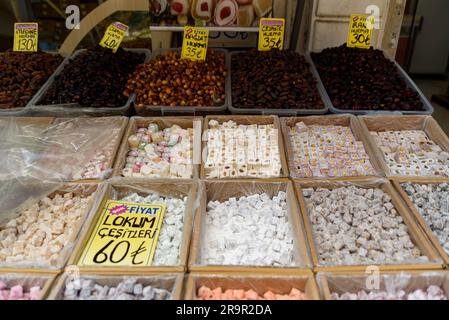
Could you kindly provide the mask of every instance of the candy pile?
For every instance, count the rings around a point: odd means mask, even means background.
[[[375,291],[367,292],[363,290],[356,293],[344,293],[340,295],[337,293],[331,293],[331,300],[448,300],[448,299],[443,289],[438,286],[433,285],[428,287],[425,291],[419,289],[409,293],[407,293],[403,290],[393,291],[389,292],[383,291]]]
[[[286,294],[277,294],[271,291],[267,291],[262,295],[260,295],[255,291],[251,289],[250,290],[236,289],[228,289],[224,291],[221,287],[213,289],[203,286],[198,289],[197,298],[199,300],[307,300],[306,294],[295,288],[291,289],[290,293]]]
[[[41,288],[38,286],[34,286],[28,289],[20,285],[16,285],[10,288],[8,286],[6,283],[0,280],[0,300],[39,300],[41,297]]]
[[[375,175],[376,173],[371,164],[362,142],[356,140],[349,127],[337,126],[322,126],[314,125],[308,126],[301,122],[297,122],[295,127],[288,127],[288,134],[293,153],[293,163],[289,164],[291,169],[297,177],[338,177]]]
[[[61,257],[62,252],[65,252],[72,243],[80,228],[92,197],[91,195],[84,197],[75,196],[72,192],[62,194],[57,194],[51,198],[46,197],[37,203],[26,209],[16,218],[11,220],[5,225],[0,228],[0,262],[4,263],[27,264],[35,266],[54,266]]]
[[[281,173],[281,166],[279,150],[278,130],[272,125],[238,125],[233,121],[229,121],[222,124],[215,120],[209,121],[209,129],[207,132],[207,157],[204,167],[205,174],[207,178],[216,178],[251,177],[258,178],[279,177]]]
[[[303,189],[304,195],[318,250],[320,263],[327,264],[349,265],[374,263],[379,264],[395,263],[417,261],[428,261],[427,257],[422,255],[419,248],[413,243],[408,233],[408,229],[400,215],[393,206],[390,196],[380,189],[366,189],[353,186],[334,189],[316,188]]]
[[[151,204],[166,204],[166,209],[152,264],[155,265],[179,265],[180,261],[180,248],[182,239],[184,215],[187,198],[180,199],[168,197],[162,197],[156,193],[143,197],[135,193],[122,199],[122,201]]]
[[[426,176],[449,177],[449,153],[442,150],[441,147],[429,138],[424,131],[418,130],[406,130],[402,131],[370,132],[376,143],[384,154],[384,158],[393,175],[410,176]]]
[[[69,278],[66,282],[63,297],[64,300],[171,300],[172,296],[171,292],[150,285],[146,285],[141,281],[136,278],[127,277],[116,286],[101,285],[92,279],[76,278],[78,279]]]
[[[278,195],[271,198],[266,193],[230,199],[222,203],[218,201],[208,202],[201,256],[201,264],[214,265],[242,265],[265,266],[291,266],[295,264],[294,257],[294,246],[292,232],[287,211],[286,193],[281,191]]]
[[[193,177],[193,167],[192,163],[193,157],[193,128],[183,129],[177,125],[161,130],[158,125],[154,123],[150,123],[147,128],[143,127],[138,129],[136,135],[131,135],[128,139],[129,150],[125,167],[122,172],[124,177],[181,178],[188,179]]]
[[[449,254],[449,184],[445,183],[439,184],[414,184],[406,183],[401,186],[407,193],[425,221],[440,242],[446,252]]]

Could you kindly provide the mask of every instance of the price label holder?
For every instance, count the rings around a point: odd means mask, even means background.
[[[202,61],[206,60],[207,50],[208,46],[209,30],[206,28],[202,28],[186,26],[184,30],[183,44],[181,54],[181,58],[196,61]]]
[[[142,267],[151,266],[162,223],[166,209],[165,205],[155,204],[144,204],[112,200],[108,200],[102,209],[100,217],[79,261],[79,265],[90,266]]]
[[[38,49],[38,23],[14,23],[14,42],[13,51],[24,52],[36,52]]]
[[[362,14],[355,14],[350,17],[348,38],[347,39],[347,47],[369,49],[371,46],[372,35],[375,21],[373,16],[371,16]]]
[[[110,49],[115,53],[118,49],[128,29],[128,26],[119,22],[113,22],[107,29],[100,43],[101,46]]]
[[[285,19],[281,18],[261,18],[259,26],[259,38],[258,51],[268,51],[272,49],[276,49],[283,50],[284,41]]]

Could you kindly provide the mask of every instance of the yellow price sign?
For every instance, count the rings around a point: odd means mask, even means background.
[[[108,200],[105,204],[102,210],[101,215],[79,261],[79,265],[98,266],[129,266],[138,267],[151,265],[157,244],[162,223],[166,209],[165,205],[153,204],[144,204],[112,200]]]
[[[184,29],[183,45],[182,46],[181,56],[183,59],[187,59],[195,61],[202,61],[206,60],[208,44],[209,30],[205,28],[194,27],[186,26]]]
[[[23,52],[36,52],[38,49],[38,23],[14,23],[14,43],[13,50]]]
[[[128,26],[119,22],[113,22],[107,29],[100,43],[101,46],[110,49],[115,53],[118,49],[128,29]]]
[[[268,51],[272,49],[277,49],[282,50],[283,48],[284,41],[285,19],[281,18],[261,18],[259,26],[259,38],[258,51]]]
[[[368,49],[371,47],[372,34],[375,21],[373,16],[362,14],[356,15],[351,15],[349,25],[349,31],[347,41],[347,47]]]

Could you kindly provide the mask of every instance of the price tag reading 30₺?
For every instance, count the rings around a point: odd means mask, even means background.
[[[86,246],[79,262],[80,265],[111,266],[131,266],[138,267],[151,266],[166,208],[165,205],[155,204],[143,204],[119,201],[115,200],[108,200],[103,207],[100,217]]]
[[[374,17],[368,18],[371,16],[365,15],[351,15],[350,20],[348,37],[347,42],[348,47],[368,49],[371,47],[371,42],[374,24]],[[366,19],[370,19],[369,21]]]
[[[14,44],[13,49],[14,51],[29,52],[36,52],[38,49],[38,23],[14,23]]]
[[[187,59],[195,61],[202,61],[206,60],[207,50],[208,46],[208,42],[209,30],[205,28],[202,28],[186,26],[184,29],[183,45],[182,48],[181,56],[183,59]]]
[[[113,22],[107,29],[104,36],[99,44],[103,47],[110,49],[115,53],[118,49],[128,29],[128,26],[119,22]]]
[[[263,18],[260,20],[259,31],[259,38],[258,51],[268,51],[272,49],[276,49],[283,50],[284,39],[285,19],[281,18]]]

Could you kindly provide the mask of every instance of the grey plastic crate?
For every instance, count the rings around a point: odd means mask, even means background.
[[[412,89],[417,92],[420,97],[420,99],[423,104],[424,110],[420,111],[407,111],[397,110],[398,111],[381,110],[377,111],[373,110],[361,110],[341,109],[334,107],[330,98],[326,91],[325,99],[328,101],[325,103],[329,105],[329,109],[332,113],[339,114],[369,115],[379,115],[383,114],[388,115],[430,115],[433,113],[434,109],[432,105],[418,87],[408,75],[396,61],[390,59],[384,54],[385,58],[386,58],[393,62],[398,70],[400,75],[405,81],[408,87]],[[308,52],[308,55],[316,71],[316,66],[313,60]],[[326,90],[324,84],[323,82],[323,89]]]
[[[193,115],[218,114],[222,114],[226,113],[227,108],[230,103],[227,92],[231,90],[230,85],[230,58],[227,49],[215,48],[213,50],[225,53],[225,60],[228,71],[225,81],[225,100],[223,105],[219,106],[202,106],[198,107],[180,106],[154,106],[146,105],[142,107],[136,107],[136,94],[131,95],[135,110],[138,116],[143,116],[166,115],[170,116],[181,115]],[[181,52],[181,48],[173,48],[169,49],[160,49],[154,50],[147,62],[166,52],[171,51]]]
[[[275,109],[265,108],[267,109],[259,108],[237,108],[233,106],[232,101],[232,89],[231,85],[232,77],[232,69],[230,69],[230,81],[229,85],[230,89],[227,93],[229,97],[228,98],[230,102],[229,106],[229,110],[234,114],[241,114],[264,115],[293,116],[306,115],[321,115],[326,114],[329,110],[329,104],[330,100],[318,75],[317,71],[311,61],[310,57],[305,56],[306,61],[310,63],[310,69],[314,77],[317,81],[317,87],[320,97],[324,104],[324,107],[320,109]],[[245,51],[236,51],[230,53],[231,61],[232,63],[232,56],[241,53]]]
[[[63,72],[65,66],[67,65],[82,52],[86,51],[86,49],[79,49],[69,57],[67,57],[64,61],[33,98],[26,107],[27,114],[34,115],[40,115],[60,117],[66,117],[81,116],[85,115],[90,116],[103,116],[126,115],[130,112],[132,101],[132,97],[129,97],[125,105],[114,108],[114,107],[95,108],[89,107],[83,107],[77,103],[73,103],[49,105],[38,105],[39,101],[44,97],[47,91],[51,86],[55,80],[55,78]],[[137,53],[144,53],[148,59],[150,55],[150,51],[146,49],[129,49],[125,48],[125,50]]]

